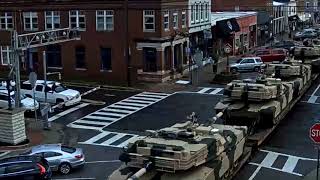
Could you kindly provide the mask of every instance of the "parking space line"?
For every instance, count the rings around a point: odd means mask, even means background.
[[[76,106],[71,108],[64,111],[49,118],[48,121],[52,121],[51,122],[56,120],[63,116],[64,116],[75,111],[80,109],[81,108],[85,107],[89,105],[89,103],[82,103]]]
[[[248,180],[253,180],[259,171],[260,171],[261,167],[262,166],[258,166],[257,168],[253,173]],[[250,162],[249,164],[251,164]]]

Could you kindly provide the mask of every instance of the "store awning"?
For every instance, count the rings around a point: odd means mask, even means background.
[[[260,25],[264,25],[269,24],[272,19],[268,13],[266,12],[261,11],[263,12],[258,12],[257,20],[257,24]]]
[[[222,36],[231,36],[229,35],[233,32],[238,32],[240,31],[240,27],[236,19],[235,18],[231,18],[229,19],[218,21],[217,21],[216,25],[218,32],[216,33]]]
[[[292,15],[294,16],[289,16],[288,19],[290,21],[300,21],[300,19],[298,15]]]

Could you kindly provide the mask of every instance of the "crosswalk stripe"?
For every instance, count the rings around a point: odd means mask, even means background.
[[[111,112],[113,112],[126,113],[128,114],[133,112],[132,111],[124,110],[117,109],[105,108],[107,109],[103,109]]]
[[[158,93],[146,92],[142,92],[144,93],[139,93],[141,94],[148,95],[156,97],[157,96],[161,97],[165,96],[165,97],[170,95],[171,94],[162,93]]]
[[[158,101],[159,99],[147,97],[140,97],[134,96],[136,97],[127,98],[130,99],[135,99],[140,100],[153,101]]]
[[[80,125],[74,124],[75,122],[68,124],[67,126],[72,128],[85,129],[97,130],[101,130],[103,128],[99,127],[90,126]]]
[[[209,93],[210,94],[216,94],[223,90],[223,88],[216,88],[216,89]]]
[[[268,153],[267,155],[261,163],[261,165],[267,167],[271,167],[277,158],[279,156],[275,153]]]
[[[147,105],[152,103],[153,102],[147,101],[135,100],[131,99],[127,99],[125,100],[124,101],[124,102],[128,102],[139,103]]]
[[[85,107],[89,105],[89,103],[82,103],[78,105],[62,112],[55,115],[49,118],[48,121],[52,121],[51,122],[56,120],[68,114],[80,109],[81,108]]]
[[[124,114],[111,113],[107,113],[98,111],[93,114],[96,114],[109,116],[120,117],[118,118],[125,116]]]
[[[197,92],[200,93],[204,93],[209,90],[213,88],[204,88],[199,91]]]
[[[84,143],[89,144],[93,143],[102,138],[111,133],[107,132],[103,132],[91,138],[84,142]]]
[[[146,105],[134,103],[129,102],[131,103],[127,102],[129,103],[123,102],[119,102],[115,104],[118,105],[126,105],[131,106],[129,105],[141,107],[138,109],[140,109]]]
[[[101,144],[108,145],[109,145],[119,139],[126,135],[127,134],[118,134],[109,139],[101,143]]]
[[[295,167],[296,167],[297,164],[299,159],[295,157],[289,157],[286,162],[283,168],[282,169],[283,171],[291,173],[293,172]]]
[[[127,116],[153,104],[162,100],[171,94],[158,93],[154,93],[144,92],[143,93],[137,94],[115,103],[109,106],[92,113],[82,118],[71,123],[69,127],[77,128],[90,129],[102,129],[119,120]],[[126,134],[123,139],[124,140],[130,136]],[[89,128],[90,125],[94,128]],[[115,145],[118,143],[116,141]],[[85,126],[88,125],[88,127]]]
[[[116,146],[119,147],[126,147],[130,141],[134,138],[140,137],[138,135],[134,135],[134,136],[130,138],[118,145]]]
[[[108,107],[120,108],[127,109],[135,110],[139,110],[141,108],[131,106],[117,105],[112,105]]]
[[[93,121],[83,120],[81,119],[76,122],[79,123],[94,125],[103,125],[105,126],[111,123],[105,122]]]
[[[105,120],[110,121],[114,121],[118,119],[119,118],[106,117],[94,116],[94,114],[92,114],[83,118],[94,119]]]
[[[309,100],[308,98],[308,103],[312,103],[311,104],[315,103],[318,97],[319,96],[310,96]]]

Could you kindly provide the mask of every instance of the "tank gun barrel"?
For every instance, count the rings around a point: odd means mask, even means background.
[[[220,112],[213,117],[212,116],[211,123],[212,124],[214,124],[217,120],[218,119],[223,116],[223,112],[225,111],[222,111]]]
[[[128,180],[137,180],[145,174],[151,169],[152,169],[152,162],[147,162],[145,166],[145,167],[142,168],[130,177],[129,176]]]

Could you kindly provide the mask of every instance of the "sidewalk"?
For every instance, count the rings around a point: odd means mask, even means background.
[[[77,143],[78,135],[73,132],[72,134],[70,128],[64,126],[60,124],[54,123],[52,123],[51,130],[43,130],[42,121],[28,118],[27,120],[26,118],[26,131],[29,142],[28,144],[13,146],[0,146],[0,152],[3,152],[10,151],[9,156],[16,155],[25,151],[29,149],[30,147],[41,144],[54,144],[61,143],[67,145],[73,146]]]
[[[301,179],[305,180],[315,180],[316,178],[316,176],[317,170],[315,169],[308,174]],[[319,170],[319,177],[320,175],[320,168]]]

